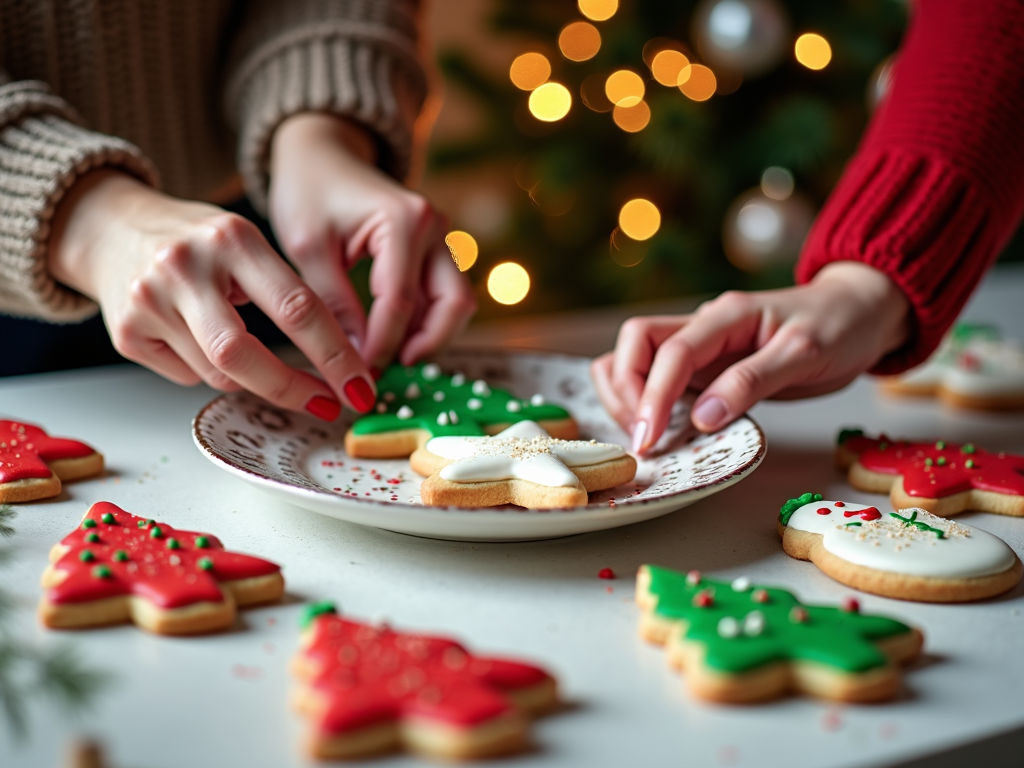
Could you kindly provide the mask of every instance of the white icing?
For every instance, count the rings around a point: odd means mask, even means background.
[[[473,394],[483,397],[489,396],[491,392],[486,381],[482,380],[475,380],[472,386],[472,390]]]
[[[456,372],[451,378],[451,385],[456,387],[464,385],[466,380],[464,373],[460,372]]]
[[[755,610],[748,613],[743,622],[743,633],[749,636],[757,636],[761,634],[765,627],[765,619],[763,613]]]
[[[396,414],[398,418],[403,420],[411,418],[414,414],[411,408],[407,405],[402,405],[398,410]]]
[[[745,591],[751,587],[751,580],[747,577],[737,577],[732,583],[731,586],[734,591],[740,592]]]
[[[415,399],[421,397],[421,391],[418,385],[414,382],[408,385],[405,391],[405,399]]]
[[[880,570],[909,575],[939,578],[972,578],[1004,572],[1014,564],[1015,556],[1011,548],[1000,539],[984,531],[933,515],[923,510],[902,510],[898,513],[905,518],[917,511],[916,520],[943,531],[945,535],[940,539],[935,533],[910,526],[891,516],[887,510],[880,510],[882,518],[872,521],[864,521],[858,516],[844,517],[844,511],[857,512],[870,508],[864,505],[847,503],[842,507],[835,507],[836,502],[824,500],[803,505],[794,512],[788,523],[789,527],[823,535],[822,544],[826,550],[851,563]],[[818,515],[817,509],[830,509],[829,515]],[[850,522],[860,522],[861,526],[846,526]]]
[[[442,402],[445,398],[445,393],[442,391],[436,391],[433,395],[433,400],[437,402]]]
[[[544,396],[538,393],[533,395],[530,399],[530,404],[534,406],[539,406],[544,404],[545,400]]]
[[[443,426],[447,426],[449,423],[449,417],[446,412],[442,412],[437,415],[436,420],[436,424]]]
[[[934,356],[923,364],[900,376],[900,382],[912,386],[940,386],[952,392],[975,396],[1004,396],[1024,393],[1024,351],[1012,341],[995,339],[980,335],[958,344],[954,343],[948,336]]]
[[[436,364],[431,363],[424,366],[422,370],[422,376],[427,380],[436,380],[441,374],[441,368]]]
[[[719,620],[717,627],[718,635],[727,639],[737,637],[741,631],[741,626],[738,620],[729,616],[725,616]]]
[[[522,408],[521,404],[517,401],[513,400],[509,400],[506,404],[506,408],[509,412],[514,413],[520,412]]]
[[[476,398],[470,398],[467,402],[467,407],[471,410],[478,410],[482,408],[482,401]]]
[[[459,422],[459,418],[457,412],[454,410],[450,410],[448,413],[449,418],[449,422],[454,425],[457,425]]]
[[[569,468],[596,464],[622,457],[626,453],[621,446],[590,441],[568,441],[552,438],[534,421],[522,421],[491,437],[469,437],[451,436],[435,437],[427,442],[426,449],[431,453],[453,462],[440,471],[441,478],[454,482],[479,482],[521,479],[550,487],[576,487],[579,481]]]

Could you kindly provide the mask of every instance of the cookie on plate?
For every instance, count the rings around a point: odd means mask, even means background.
[[[892,440],[883,435],[878,438],[869,438],[860,430],[843,429],[839,434],[836,458],[839,467],[848,471],[848,480],[853,487],[863,491],[889,494],[894,509],[918,507],[941,517],[951,517],[968,509],[1012,516],[1024,516],[1024,456],[1002,452],[990,453],[969,443],[961,445],[940,440],[933,442],[909,442]]]
[[[432,506],[488,507],[512,504],[529,508],[567,508],[587,505],[588,493],[614,487],[632,480],[636,474],[637,461],[618,445],[579,440],[564,440],[552,437],[535,422],[523,421],[494,436],[460,437],[448,436],[432,438],[409,458],[414,471],[426,477],[419,492],[423,503]]]
[[[196,634],[225,629],[233,623],[237,607],[275,601],[282,596],[285,585],[278,566],[268,561],[226,550],[213,535],[177,530],[165,524],[133,515],[108,502],[98,502],[89,509],[78,528],[50,550],[50,564],[41,578],[45,591],[39,605],[39,614],[44,626],[63,629],[93,627],[130,621],[154,633],[172,635]]]
[[[291,666],[300,683],[293,698],[296,707],[312,720],[307,750],[317,758],[355,758],[402,748],[428,756],[460,759],[477,758],[519,751],[527,746],[529,717],[553,708],[558,701],[556,679],[540,668],[514,661],[476,656],[451,639],[398,632],[385,625],[370,625],[339,616],[330,602],[310,605],[304,614],[301,647]]]
[[[104,464],[102,455],[86,444],[72,439],[52,437],[38,426],[18,421],[0,420],[0,503],[19,503],[53,497],[60,494],[62,483],[94,476],[102,473]]]
[[[888,617],[859,613],[859,605],[849,600],[840,608],[802,604],[790,591],[755,585],[743,577],[730,582],[713,580],[693,570],[686,574],[651,565],[643,565],[638,574],[636,600],[642,611],[640,634],[647,640],[666,647],[669,665],[683,672],[690,692],[703,699],[730,703],[746,703],[771,699],[792,690],[828,699],[855,702],[879,701],[892,698],[900,687],[898,663],[907,662],[919,655],[924,639],[918,630]]]
[[[887,513],[874,507],[847,502],[823,500],[821,494],[806,493],[785,503],[780,511],[778,526],[785,552],[792,557],[810,561],[831,578],[853,588],[892,598],[929,602],[962,602],[987,598],[1009,591],[1020,581],[1024,567],[1014,551],[1003,541],[990,533],[939,517],[917,507]]]
[[[512,424],[526,420],[537,421],[552,436],[574,440],[578,435],[578,426],[566,409],[546,402],[539,393],[525,400],[515,398],[505,390],[493,388],[484,380],[469,381],[464,374],[444,375],[438,365],[429,363],[416,366],[391,366],[377,382],[378,400],[374,412],[356,420],[346,434],[345,449],[349,456],[363,458],[404,458],[434,436],[479,436],[499,433]]]

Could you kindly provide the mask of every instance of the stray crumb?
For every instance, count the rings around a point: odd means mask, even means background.
[[[232,675],[238,679],[251,680],[256,680],[262,678],[263,674],[262,667],[239,664],[235,664],[232,668]]]
[[[822,730],[829,732],[839,730],[842,726],[842,718],[840,712],[835,709],[828,709],[822,717],[821,724]]]

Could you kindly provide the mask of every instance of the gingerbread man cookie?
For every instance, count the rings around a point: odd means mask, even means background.
[[[646,564],[638,573],[636,600],[643,612],[640,628],[642,637],[667,648],[669,664],[684,672],[690,692],[704,699],[731,703],[755,702],[776,697],[791,689],[823,698],[854,702],[878,701],[892,698],[898,690],[901,678],[895,663],[910,661],[918,655],[924,642],[921,632],[891,618],[860,613],[856,601],[847,601],[842,609],[802,604],[790,591],[758,586],[743,577],[730,582],[712,580],[693,570],[686,574]]]
[[[60,494],[62,483],[94,476],[103,472],[103,456],[85,443],[69,439],[52,437],[39,427],[19,421],[0,420],[0,503],[18,503],[53,497]]]
[[[539,393],[526,400],[520,400],[482,380],[469,381],[463,374],[443,375],[439,366],[430,363],[411,367],[391,366],[378,381],[378,400],[375,411],[356,420],[345,436],[345,449],[349,456],[371,458],[399,458],[408,456],[433,436],[479,436],[498,433],[515,423],[526,420],[538,421],[550,435],[566,439],[575,439],[578,435],[577,424],[563,407],[547,403]]]
[[[781,509],[778,524],[785,552],[792,557],[810,561],[830,577],[850,587],[891,598],[930,602],[962,602],[987,598],[1011,590],[1020,580],[1024,568],[1014,551],[1002,540],[984,531],[937,517],[920,508],[901,509],[897,512],[883,512],[875,507],[840,501],[823,501],[821,494],[806,493],[785,503]]]
[[[632,480],[636,472],[636,461],[621,446],[593,441],[563,440],[552,437],[533,421],[523,421],[494,436],[460,437],[449,436],[433,438],[410,456],[410,464],[419,474],[427,476],[420,488],[421,500],[429,506],[485,507],[512,504],[529,508],[566,508],[587,505],[588,493],[614,487]]]
[[[278,566],[268,561],[226,550],[213,535],[176,530],[165,524],[133,515],[108,502],[97,502],[86,514],[80,526],[50,550],[51,564],[41,577],[45,592],[38,607],[41,621],[50,628],[84,628],[130,621],[154,633],[173,635],[197,634],[226,628],[233,623],[237,607],[275,601],[282,596],[285,585]]]
[[[949,517],[968,510],[983,511],[1012,516],[1024,516],[1024,457],[1003,452],[990,453],[969,443],[961,445],[940,440],[933,443],[897,441],[885,437],[869,438],[860,430],[845,429],[840,432],[836,457],[839,468],[848,470],[848,480],[853,487],[863,491],[890,494],[891,504],[895,509],[917,507],[941,517]]]
[[[424,755],[446,758],[476,758],[518,751],[527,746],[528,716],[553,708],[557,702],[556,680],[542,669],[514,661],[475,656],[451,639],[397,632],[385,625],[372,626],[338,616],[331,602],[310,605],[304,616],[301,648],[292,665],[300,684],[294,699],[299,710],[310,717],[312,725],[307,748],[317,758],[354,758],[402,747]]]

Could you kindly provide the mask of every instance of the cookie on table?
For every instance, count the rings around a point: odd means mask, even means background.
[[[98,502],[89,509],[78,528],[50,550],[50,564],[41,578],[45,591],[39,605],[39,614],[44,626],[61,629],[82,628],[130,622],[157,634],[184,635],[211,632],[229,627],[234,622],[236,607],[276,601],[283,595],[284,583],[279,566],[262,559],[225,550],[220,541],[212,535],[177,530],[163,523],[133,515],[108,502]]]
[[[938,517],[918,508],[901,509],[897,512],[885,512],[873,507],[848,502],[823,500],[821,494],[806,493],[788,501],[780,510],[778,525],[785,552],[792,557],[810,561],[831,578],[853,588],[891,598],[929,602],[963,602],[991,597],[1010,590],[1020,581],[1024,567],[1014,551],[1003,541],[990,533]]]
[[[62,483],[91,477],[102,473],[104,464],[103,456],[85,443],[72,439],[52,437],[38,426],[12,420],[0,420],[0,503],[19,503],[53,497],[60,494]]]
[[[712,580],[694,570],[686,574],[652,565],[643,565],[638,574],[636,600],[643,613],[639,631],[645,639],[666,647],[669,665],[683,672],[690,692],[703,699],[731,703],[746,703],[767,700],[794,690],[826,699],[854,702],[890,700],[901,686],[898,665],[918,657],[924,641],[920,631],[888,617],[860,613],[856,601],[846,601],[842,608],[802,604],[791,592],[753,584],[744,577],[731,582]]]
[[[307,750],[316,758],[355,758],[404,748],[426,756],[454,759],[477,758],[519,751],[528,745],[528,716],[552,709],[558,702],[556,680],[543,669],[515,661],[475,656],[452,639],[398,632],[385,625],[370,625],[339,616],[330,602],[311,605],[304,615],[300,649],[291,666],[300,683],[293,699],[298,709],[312,720]]]
[[[962,445],[941,440],[927,443],[890,440],[884,434],[878,438],[867,437],[861,430],[844,429],[839,434],[836,458],[838,467],[847,471],[850,484],[859,490],[878,493],[889,493],[892,506],[896,509],[918,507],[940,517],[951,517],[968,509],[1012,516],[1024,516],[1024,456],[1003,452],[991,453],[967,443]]]
[[[976,410],[1024,410],[1024,351],[1014,342],[1002,339],[997,329],[988,325],[960,323],[946,337],[936,353],[925,363],[901,375],[883,379],[882,389],[891,394],[917,396],[933,396],[953,407]]]
[[[458,437],[452,436],[434,437],[411,455],[410,464],[415,471],[426,477],[419,490],[423,503],[432,506],[488,507],[509,504],[530,508],[567,508],[587,505],[589,493],[614,487],[633,480],[636,472],[636,460],[619,445],[590,441],[554,439],[535,422],[523,421],[494,436]]]
[[[356,420],[345,436],[345,450],[350,456],[364,458],[404,458],[435,436],[478,436],[498,433],[515,423],[526,420],[537,421],[551,435],[565,439],[578,438],[578,426],[567,410],[559,406],[545,402],[543,396],[536,394],[525,400],[515,398],[505,390],[490,387],[485,380],[468,380],[463,374],[444,375],[438,365],[429,363],[416,366],[391,366],[377,382],[378,400],[374,412]]]

